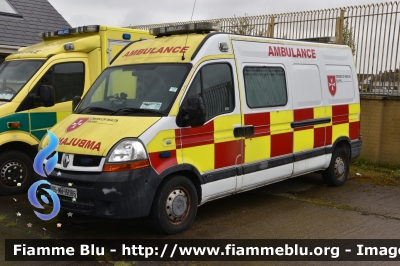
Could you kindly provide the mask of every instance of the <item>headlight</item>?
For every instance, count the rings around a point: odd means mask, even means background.
[[[131,139],[126,139],[117,144],[113,149],[108,159],[108,162],[112,163],[119,162],[123,162],[141,160],[145,160],[148,158],[144,147],[141,142]]]

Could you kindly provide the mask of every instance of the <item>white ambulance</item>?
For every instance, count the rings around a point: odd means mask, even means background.
[[[315,171],[323,170],[322,177],[328,185],[341,186],[348,177],[350,159],[357,157],[361,152],[360,121],[360,103],[356,73],[351,50],[348,46],[238,35],[215,32],[217,25],[202,23],[152,29],[151,33],[158,38],[135,42],[125,48],[109,67],[105,69],[72,114],[50,129],[59,139],[58,163],[48,179],[61,201],[61,208],[71,212],[103,217],[130,218],[149,216],[157,229],[168,234],[182,232],[191,226],[199,206],[209,201]],[[49,141],[48,135],[42,140],[41,147]]]

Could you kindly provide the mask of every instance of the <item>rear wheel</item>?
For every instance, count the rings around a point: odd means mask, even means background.
[[[169,234],[174,234],[182,232],[190,228],[195,218],[197,211],[197,192],[192,182],[187,178],[183,176],[175,176],[162,183],[155,197],[150,216],[154,228],[162,233]]]
[[[34,181],[33,176],[34,172],[32,159],[27,155],[21,152],[17,151],[8,151],[0,154],[0,194],[5,195],[15,194],[20,193],[27,191],[29,187]]]
[[[331,186],[340,186],[344,184],[348,177],[349,171],[349,158],[348,151],[345,147],[341,146],[341,147],[336,148],[332,155],[331,161],[329,167],[323,171],[322,175],[324,182]]]

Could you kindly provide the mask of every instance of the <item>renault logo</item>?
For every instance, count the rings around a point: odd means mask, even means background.
[[[65,155],[63,161],[63,167],[65,168],[69,165],[70,159],[69,160],[69,155]]]

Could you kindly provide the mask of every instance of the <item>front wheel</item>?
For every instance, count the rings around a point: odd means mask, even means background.
[[[330,186],[340,186],[344,184],[348,177],[349,173],[349,159],[348,150],[344,147],[338,147],[333,153],[329,167],[322,172],[322,176],[324,181]]]
[[[155,197],[150,215],[150,218],[155,229],[166,234],[174,234],[182,232],[190,228],[195,218],[197,211],[197,192],[192,182],[187,178],[183,176],[175,176],[162,183]]]
[[[8,151],[0,154],[0,194],[3,195],[18,194],[27,191],[29,187],[33,182],[34,171],[33,170],[33,162],[31,158],[27,155],[21,152],[17,151]]]

